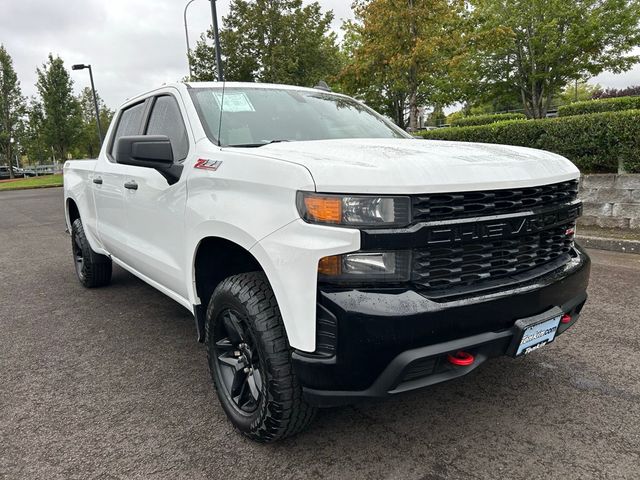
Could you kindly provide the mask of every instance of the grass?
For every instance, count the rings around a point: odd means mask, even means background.
[[[60,173],[59,175],[50,175],[12,180],[14,181],[4,181],[0,182],[0,191],[30,189],[54,187],[58,187],[63,185],[63,177]]]

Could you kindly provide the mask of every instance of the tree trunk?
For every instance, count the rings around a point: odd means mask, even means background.
[[[416,89],[412,86],[412,90],[409,96],[409,127],[411,131],[416,131],[418,128],[418,119],[419,111],[418,106],[417,93]]]
[[[8,163],[9,175],[10,179],[14,179],[15,177],[13,169],[12,160],[12,153],[11,143],[9,143],[6,152],[6,158]]]

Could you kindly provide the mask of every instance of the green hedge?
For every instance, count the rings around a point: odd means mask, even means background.
[[[640,96],[634,97],[622,97],[576,102],[568,105],[562,106],[558,108],[558,115],[562,117],[580,115],[603,112],[607,112],[629,110],[640,109]]]
[[[551,151],[566,157],[572,161],[585,173],[617,173],[618,158],[624,159],[625,169],[630,173],[640,173],[640,110],[619,111],[539,120],[517,120],[494,123],[489,125],[440,129],[420,132],[420,136],[430,139],[436,139],[513,145],[531,147]]]
[[[504,121],[522,119],[526,118],[525,114],[517,113],[505,113],[501,114],[493,114],[475,115],[467,117],[464,117],[452,120],[451,126],[460,127],[484,125]]]

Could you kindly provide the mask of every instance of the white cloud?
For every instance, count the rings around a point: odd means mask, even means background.
[[[0,40],[11,54],[25,95],[35,95],[36,68],[45,62],[49,53],[61,56],[68,68],[74,63],[90,63],[93,69],[96,88],[109,106],[114,108],[127,98],[162,84],[179,80],[187,75],[186,49],[183,19],[183,12],[186,1],[160,0],[9,0],[3,3],[0,19]],[[210,3],[206,0],[196,0],[188,8],[188,25],[190,41],[193,47],[201,32],[209,28],[211,21]],[[320,0],[322,6],[335,12],[334,29],[339,29],[341,18],[350,18],[350,2],[342,0]],[[77,91],[89,84],[88,72],[84,71],[71,72]],[[217,0],[218,17],[228,14],[229,0]]]

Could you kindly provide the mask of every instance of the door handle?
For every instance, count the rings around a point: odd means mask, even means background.
[[[103,181],[101,177],[96,177],[92,180],[94,184],[101,185],[103,184]]]
[[[125,189],[136,190],[138,189],[138,184],[134,181],[129,181],[124,184]]]

